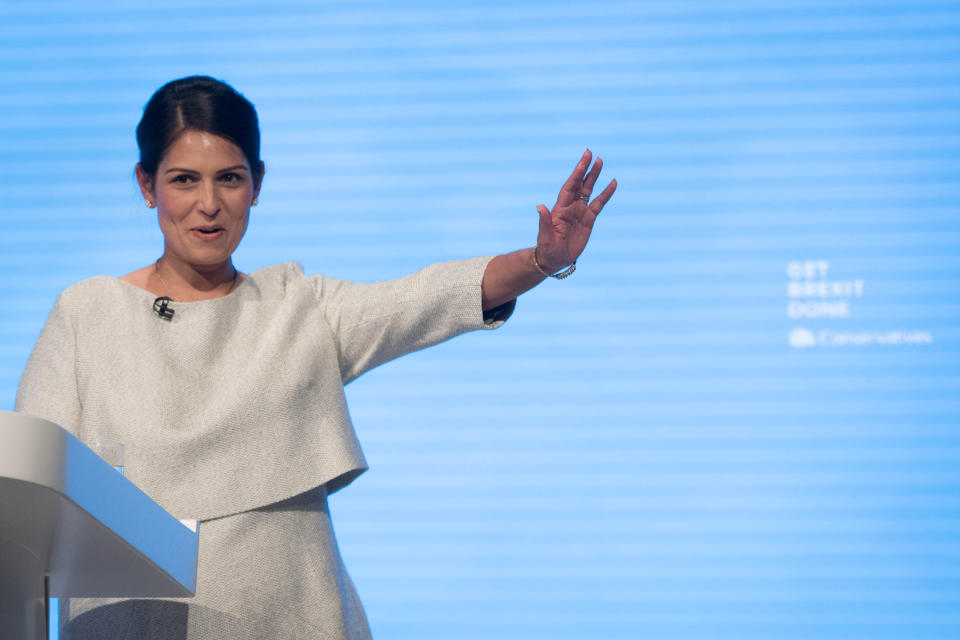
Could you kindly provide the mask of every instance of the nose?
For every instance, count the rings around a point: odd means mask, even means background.
[[[220,205],[219,198],[216,187],[211,181],[203,181],[198,196],[197,206],[200,213],[208,217],[214,217],[220,212]]]

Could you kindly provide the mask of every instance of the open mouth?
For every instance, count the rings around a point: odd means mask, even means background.
[[[191,230],[195,237],[201,240],[210,241],[220,238],[224,232],[224,228],[217,226],[211,226],[207,227],[196,227]]]

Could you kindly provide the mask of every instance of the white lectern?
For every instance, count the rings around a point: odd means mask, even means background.
[[[29,415],[0,411],[0,638],[42,639],[46,632],[45,597],[187,597],[195,594],[198,536],[163,509],[72,435],[54,423]]]

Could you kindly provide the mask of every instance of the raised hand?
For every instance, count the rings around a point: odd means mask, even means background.
[[[537,206],[540,218],[535,259],[543,270],[552,273],[574,263],[583,251],[591,234],[595,220],[616,189],[616,180],[612,180],[602,192],[591,201],[591,195],[602,168],[602,160],[598,157],[591,168],[592,153],[588,148],[559,192],[558,198],[552,210],[541,204]]]

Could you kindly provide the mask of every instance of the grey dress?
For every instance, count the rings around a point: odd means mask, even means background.
[[[327,495],[348,484],[367,467],[346,408],[343,385],[383,362],[470,330],[500,326],[513,310],[513,302],[486,314],[481,311],[481,281],[489,257],[437,264],[399,280],[364,285],[304,274],[298,264],[288,263],[253,272],[228,296],[206,301],[173,304],[174,318],[166,322],[153,312],[153,294],[117,279],[99,276],[74,285],[60,295],[26,367],[19,387],[16,409],[57,422],[85,441],[123,441],[126,476],[176,517],[201,520],[197,597],[183,600],[137,599],[133,600],[73,599],[61,605],[62,640],[123,639],[203,640],[369,638],[365,614],[340,557],[327,508]]]

